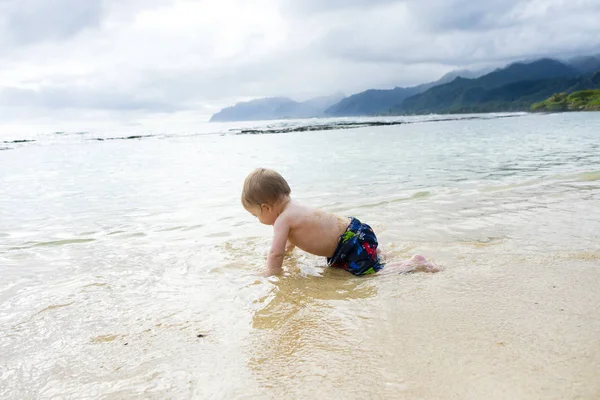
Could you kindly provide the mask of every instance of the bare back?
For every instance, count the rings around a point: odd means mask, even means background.
[[[300,249],[312,254],[325,257],[331,257],[336,249],[340,235],[344,233],[350,222],[348,218],[345,218],[313,208],[299,204],[291,199],[279,217],[285,218],[290,228],[289,233],[288,240]]]

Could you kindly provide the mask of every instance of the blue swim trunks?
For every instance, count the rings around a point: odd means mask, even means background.
[[[339,238],[337,247],[332,257],[327,259],[329,266],[341,268],[346,270],[357,276],[372,274],[382,269],[384,265],[380,260],[377,254],[377,249],[378,243],[375,234],[370,226],[362,223],[357,218],[351,218],[351,221],[346,231]]]

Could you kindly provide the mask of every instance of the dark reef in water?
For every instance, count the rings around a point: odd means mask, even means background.
[[[456,121],[476,120],[485,119],[494,119],[515,117],[520,115],[500,115],[491,117],[477,116],[454,118],[438,118],[429,120],[409,121],[376,121],[354,122],[333,122],[329,124],[319,124],[299,126],[297,127],[267,129],[244,129],[236,133],[237,135],[252,134],[274,134],[311,131],[320,131],[348,129],[353,129],[366,127],[392,126],[418,123]]]
[[[123,137],[103,138],[94,138],[89,140],[101,141],[118,140],[125,140],[138,139],[150,137],[154,137],[156,135],[133,135],[131,136]]]
[[[372,122],[353,122],[310,125],[288,128],[266,129],[244,129],[236,134],[271,134],[295,132],[314,131],[320,131],[342,129],[348,129],[373,126],[388,126],[405,124],[408,122],[400,121],[387,122],[377,121]]]
[[[5,141],[2,143],[8,144],[25,143],[31,142],[35,142],[35,140],[23,139],[19,139],[21,140]]]
[[[438,117],[426,120],[421,119],[412,121],[401,121],[397,120],[387,121],[376,120],[370,121],[334,121],[322,123],[314,123],[300,126],[253,128],[245,129],[233,128],[226,132],[201,133],[182,135],[155,134],[139,135],[133,135],[118,137],[93,137],[86,140],[93,141],[101,141],[132,140],[150,138],[166,138],[171,137],[217,135],[246,135],[269,134],[276,134],[297,132],[320,131],[351,129],[370,127],[380,127],[422,123],[476,120],[489,120],[493,119],[517,117],[523,114],[509,114],[507,115],[482,115],[451,117]],[[38,140],[30,139],[19,139],[16,140],[0,142],[6,144],[17,144],[35,142]],[[8,147],[0,147],[0,150],[8,150],[13,149]],[[87,132],[77,132],[76,135],[83,135]],[[59,132],[54,133],[62,135],[65,133]]]

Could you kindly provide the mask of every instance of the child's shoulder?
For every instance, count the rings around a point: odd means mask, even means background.
[[[286,220],[291,222],[299,220],[304,218],[309,217],[316,212],[316,209],[301,203],[295,201],[291,201],[288,205],[280,215],[280,219],[282,217]]]
[[[304,213],[307,208],[307,207],[300,203],[294,202],[296,201],[291,201],[288,205],[283,211],[281,215],[282,216],[284,216],[288,218],[293,218],[298,216],[303,213]]]

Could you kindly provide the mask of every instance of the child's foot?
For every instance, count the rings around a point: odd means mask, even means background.
[[[441,268],[434,263],[428,260],[424,256],[416,254],[409,260],[398,262],[387,263],[383,271],[387,270],[391,272],[396,271],[403,273],[415,272],[419,271],[422,272],[426,272],[430,273],[439,272]]]
[[[416,268],[415,271],[419,271],[428,272],[432,273],[440,271],[440,267],[436,264],[426,259],[424,256],[416,254],[408,261]]]

